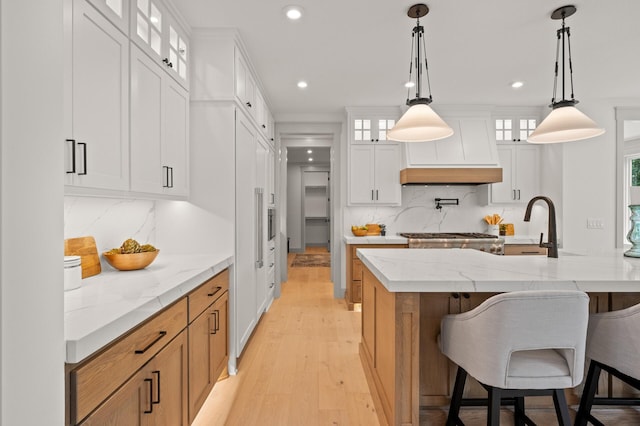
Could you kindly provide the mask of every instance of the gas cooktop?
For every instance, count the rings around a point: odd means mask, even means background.
[[[445,233],[399,233],[400,236],[411,239],[472,239],[489,238],[494,239],[499,237],[491,234],[479,233],[453,232],[447,232]]]

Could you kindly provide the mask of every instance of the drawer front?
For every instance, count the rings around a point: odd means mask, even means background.
[[[506,244],[504,247],[504,255],[547,255],[547,248],[540,247],[536,244]]]
[[[117,340],[103,351],[93,358],[81,364],[71,372],[70,379],[71,411],[71,419],[74,424],[81,420],[85,417],[177,335],[187,326],[187,300],[183,298],[137,328]]]
[[[226,269],[210,279],[194,290],[188,295],[189,311],[189,324],[198,316],[221,295],[225,291],[229,289],[229,270]]]

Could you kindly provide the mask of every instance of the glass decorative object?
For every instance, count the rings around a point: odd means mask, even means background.
[[[635,257],[640,258],[640,205],[633,204],[629,206],[631,213],[630,219],[631,223],[631,228],[627,235],[627,239],[632,245],[632,247],[624,253],[624,256],[631,257]]]

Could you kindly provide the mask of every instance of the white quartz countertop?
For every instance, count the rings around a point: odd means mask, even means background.
[[[475,250],[457,249],[357,249],[357,255],[364,264],[390,292],[503,292],[521,290],[550,289],[577,289],[588,292],[640,292],[640,259],[624,257],[622,248],[595,252],[573,252],[561,250],[558,258],[549,258],[545,256],[499,256]]]
[[[398,235],[374,236],[368,236],[358,237],[351,234],[345,234],[343,237],[343,241],[347,244],[357,244],[361,245],[370,244],[407,244],[409,239]],[[501,236],[504,240],[506,244],[539,244],[539,236],[516,235],[514,236]]]
[[[169,255],[161,253],[153,264],[142,270],[132,271],[117,271],[108,266],[98,275],[84,279],[80,288],[64,292],[64,331],[67,363],[77,363],[180,298],[233,263],[233,257],[230,253],[203,255]]]

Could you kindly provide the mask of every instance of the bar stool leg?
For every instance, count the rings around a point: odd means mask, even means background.
[[[462,423],[459,420],[459,413],[465,384],[467,376],[467,372],[462,368],[458,367],[452,396],[450,404],[449,412],[446,424],[448,426],[455,426]]]
[[[526,424],[524,417],[525,410],[524,397],[515,397],[514,412],[514,426],[525,426]]]
[[[571,426],[571,422],[569,414],[568,407],[563,389],[554,389],[553,394],[553,399],[559,426]]]
[[[598,383],[599,377],[601,370],[600,366],[592,360],[589,367],[580,403],[578,412],[576,417],[575,426],[586,426],[589,418]]]
[[[493,387],[489,387],[489,394],[487,424],[489,426],[499,426],[500,422],[501,393],[501,389]]]

